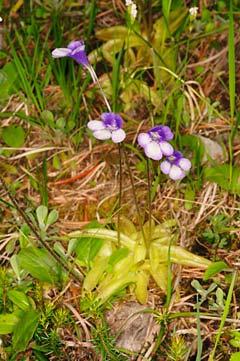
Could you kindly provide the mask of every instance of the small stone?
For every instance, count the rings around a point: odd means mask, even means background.
[[[116,346],[123,349],[127,350],[131,352],[135,352],[139,353],[142,349],[150,345],[153,341],[156,334],[159,330],[159,326],[154,319],[152,313],[145,313],[146,307],[149,308],[149,306],[145,306],[140,304],[136,302],[129,302],[123,303],[117,305],[111,310],[106,313],[106,318],[112,334],[117,337],[116,340]]]

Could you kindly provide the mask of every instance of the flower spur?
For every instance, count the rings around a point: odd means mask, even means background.
[[[56,48],[56,49],[52,51],[52,54],[53,58],[57,58],[68,57],[73,58],[77,63],[83,65],[81,66],[87,67],[89,66],[89,62],[85,51],[85,46],[83,41],[71,41],[67,47],[68,48]]]

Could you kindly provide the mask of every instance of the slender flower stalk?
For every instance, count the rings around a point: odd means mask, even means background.
[[[87,67],[88,70],[92,78],[93,82],[97,84],[98,86],[105,103],[107,108],[109,112],[112,112],[111,107],[109,103],[103,90],[96,73],[93,67],[89,64]]]
[[[136,209],[138,217],[139,224],[142,234],[145,245],[147,244],[147,243],[143,227],[143,225],[142,221],[139,207],[137,199],[136,194],[135,188],[134,181],[131,170],[128,158],[128,156],[124,147],[124,144],[122,147],[126,163],[130,179],[132,191],[133,192],[133,196]]]
[[[151,242],[151,232],[152,210],[151,193],[151,180],[150,167],[149,160],[147,157],[147,175],[148,193],[148,202],[149,220],[149,242]]]
[[[120,244],[120,214],[122,203],[122,150],[121,143],[118,144],[119,160],[119,190],[118,207],[117,223],[118,241],[119,246]]]

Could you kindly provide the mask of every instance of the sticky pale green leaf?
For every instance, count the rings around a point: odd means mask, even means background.
[[[22,249],[17,256],[21,267],[28,272],[34,277],[38,279],[43,282],[52,283],[50,284],[56,283],[59,279],[59,266],[56,262],[54,258],[44,249],[40,249],[32,247],[27,247],[29,248]]]
[[[112,254],[109,259],[109,265],[113,266],[117,263],[123,259],[129,254],[129,250],[126,248],[121,248],[116,250],[112,253]]]
[[[2,138],[5,143],[10,147],[19,148],[17,147],[22,147],[25,141],[25,132],[22,126],[11,125],[7,127],[4,127],[2,133]]]
[[[148,291],[147,289],[149,281],[149,273],[143,270],[141,270],[137,273],[136,278],[136,286],[134,291],[137,299],[141,304],[145,304],[147,301],[148,295]]]
[[[204,273],[203,280],[205,281],[227,268],[228,268],[227,264],[225,262],[221,261],[217,262],[215,262],[210,265],[206,270]]]
[[[13,255],[10,259],[10,263],[12,268],[16,275],[19,281],[20,279],[21,281],[21,272],[19,264],[19,261],[17,255]]]
[[[18,318],[15,314],[11,313],[13,314],[1,314],[0,317],[0,335],[4,335],[7,334],[12,333],[15,326],[18,322],[19,319]]]
[[[124,40],[128,33],[128,31],[127,27],[123,26],[110,26],[112,27],[102,29],[97,31],[96,32],[96,36],[97,38],[105,41],[113,39],[122,39]]]
[[[19,320],[14,330],[12,342],[13,349],[17,352],[25,351],[35,331],[38,324],[40,315],[36,310],[31,309],[24,312],[22,312]]]
[[[107,266],[107,259],[105,258],[100,258],[94,262],[94,266],[93,267],[87,274],[84,280],[83,287],[86,291],[90,291],[94,289],[97,285]]]
[[[15,290],[9,290],[7,294],[9,299],[18,307],[23,310],[25,310],[29,309],[30,306],[28,298],[23,292]]]
[[[131,220],[124,216],[121,216],[120,221],[119,219],[119,223],[120,224],[116,224],[117,227],[119,225],[119,231],[124,234],[128,236],[130,236],[135,233],[137,232],[136,228],[132,222],[131,221]]]

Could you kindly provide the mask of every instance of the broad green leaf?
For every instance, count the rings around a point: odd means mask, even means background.
[[[101,239],[87,237],[89,238],[77,238],[77,242],[75,246],[75,250],[77,254],[77,256],[80,261],[84,262],[85,265],[89,265],[89,262],[91,262],[97,254],[101,248],[103,244],[103,240]]]
[[[235,194],[240,194],[240,167],[234,166],[230,169],[231,165],[227,164],[223,164],[225,165],[221,165],[209,168],[206,168],[204,172],[206,180],[217,183],[223,189]],[[230,178],[230,174],[232,175],[231,180]]]
[[[15,290],[9,290],[7,293],[8,297],[15,305],[21,309],[26,311],[30,306],[28,298],[23,292]]]
[[[59,266],[53,257],[44,249],[37,248],[31,247],[23,249],[19,252],[18,257],[19,262],[21,267],[28,272],[34,277],[43,282],[52,283],[50,284],[56,283],[59,279]]]
[[[204,273],[203,280],[205,281],[227,268],[228,268],[227,264],[225,262],[221,261],[217,262],[215,262],[210,265],[206,270]]]
[[[240,352],[235,352],[237,353],[233,353],[231,356],[229,361],[239,361],[240,359]]]
[[[17,77],[17,73],[14,64],[10,63],[7,63],[0,71],[0,87],[1,91],[0,95],[0,99],[5,99],[12,91],[14,83]]]
[[[31,309],[21,313],[20,318],[14,330],[12,342],[12,344],[14,351],[18,352],[25,351],[35,331],[39,321],[40,313],[35,310]]]
[[[44,228],[45,226],[45,221],[47,217],[48,213],[48,208],[46,206],[42,205],[41,205],[37,208],[36,212],[37,218],[40,228]]]
[[[53,113],[51,111],[45,110],[41,113],[41,118],[44,122],[44,124],[48,125],[53,128],[55,127],[54,118]]]
[[[185,146],[189,148],[194,152],[194,161],[200,163],[203,157],[204,153],[204,148],[203,144],[200,139],[200,138],[194,135],[183,135],[182,137],[181,135],[181,140],[182,146]]]
[[[49,226],[56,222],[58,218],[58,211],[54,209],[55,210],[52,210],[49,214],[47,218],[46,225]]]
[[[13,330],[16,324],[17,324],[19,319],[18,318],[15,314],[11,313],[13,314],[1,314],[0,317],[0,335],[2,335],[12,333]]]
[[[16,275],[18,280],[20,281],[21,279],[21,270],[19,264],[19,260],[16,254],[14,254],[10,259],[10,263],[13,270]]]
[[[23,146],[23,145],[25,141],[25,132],[22,126],[11,125],[7,127],[5,127],[3,128],[2,133],[2,138],[5,143],[10,147],[18,148],[19,147]]]

